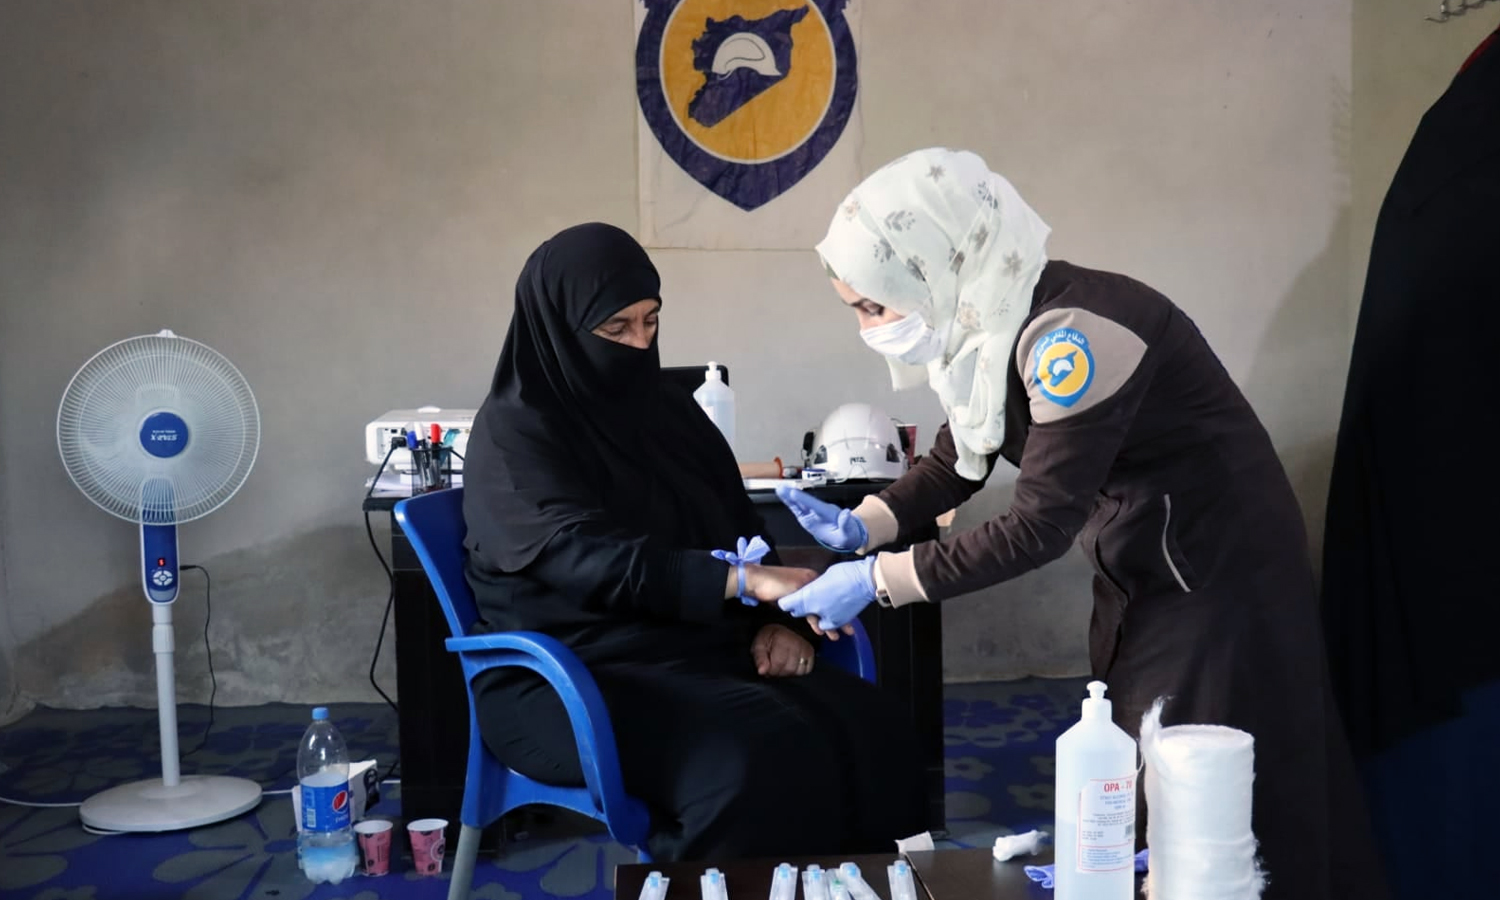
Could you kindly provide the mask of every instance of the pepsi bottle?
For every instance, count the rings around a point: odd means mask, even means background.
[[[358,854],[352,829],[348,750],[343,738],[328,717],[327,708],[319,707],[312,710],[312,721],[299,746],[297,764],[302,819],[298,842],[299,865],[313,883],[329,882],[335,884],[353,875],[357,864]]]

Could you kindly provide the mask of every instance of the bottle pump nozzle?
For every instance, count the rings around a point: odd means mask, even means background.
[[[1111,718],[1112,702],[1104,697],[1108,687],[1103,681],[1090,681],[1086,686],[1089,697],[1083,701],[1083,713],[1085,718],[1100,718],[1107,719]]]

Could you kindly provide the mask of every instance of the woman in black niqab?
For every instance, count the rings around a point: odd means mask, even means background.
[[[661,377],[655,322],[661,301],[659,276],[643,248],[625,232],[605,224],[587,224],[562,231],[531,254],[517,282],[515,310],[488,396],[476,417],[465,466],[468,573],[485,629],[541,631],[565,643],[589,668],[609,709],[626,789],[653,810],[649,851],[657,861],[876,851],[925,827],[920,763],[908,718],[874,687],[845,672],[815,664],[812,631],[771,604],[743,605],[734,569],[710,554],[763,531],[726,441],[690,396]],[[582,785],[583,778],[567,714],[555,692],[529,670],[509,669],[489,672],[475,683],[481,732],[489,748],[512,769],[547,783]],[[812,573],[779,568],[773,555],[748,571],[747,596],[769,602],[801,585]]]

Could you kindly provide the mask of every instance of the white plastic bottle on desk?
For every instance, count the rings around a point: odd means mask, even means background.
[[[1134,877],[1137,743],[1111,721],[1111,702],[1104,698],[1106,684],[1096,681],[1088,683],[1089,698],[1083,701],[1081,720],[1061,735],[1056,741],[1055,900],[1131,900],[1135,891]]]
[[[297,761],[302,820],[298,841],[299,866],[313,883],[329,882],[336,884],[353,875],[358,858],[351,822],[351,800],[349,786],[349,756],[344,740],[328,717],[327,708],[317,707],[312,712],[312,722],[299,745]]]
[[[710,361],[706,372],[705,381],[694,393],[694,398],[700,406],[719,429],[733,450],[735,439],[735,402],[734,393],[724,381],[718,363]]]

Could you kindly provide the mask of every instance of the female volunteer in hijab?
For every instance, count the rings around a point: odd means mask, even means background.
[[[532,253],[517,282],[514,312],[490,391],[476,419],[465,468],[468,576],[487,629],[546,632],[573,650],[593,675],[611,717],[626,790],[654,810],[649,851],[658,861],[879,851],[925,827],[919,755],[902,713],[874,687],[851,674],[815,663],[810,629],[756,600],[774,600],[812,579],[814,572],[764,565],[734,566],[710,554],[759,533],[762,524],[743,488],[731,449],[690,396],[661,378],[656,335],[660,296],[658,273],[636,240],[612,225],[590,224],[564,230]],[[487,745],[507,766],[545,783],[584,784],[568,716],[556,693],[528,670],[504,668],[475,685],[480,728]],[[792,761],[819,774],[815,784],[787,764]]]
[[[1089,646],[1093,676],[1107,682],[1117,723],[1134,736],[1151,702],[1167,696],[1164,723],[1224,724],[1246,730],[1256,738],[1254,825],[1270,880],[1269,898],[1379,897],[1350,763],[1330,697],[1307,539],[1299,506],[1265,429],[1192,322],[1164,296],[1129,278],[1046,259],[1048,228],[1008,183],[973,153],[932,149],[909,154],[876,172],[846,198],[817,249],[841,299],[855,310],[865,343],[887,356],[897,388],[927,382],[948,416],[929,455],[889,488],[847,512],[790,489],[782,497],[813,536],[832,549],[867,553],[962,503],[982,487],[999,457],[1020,468],[1010,510],[966,533],[837,565],[779,605],[826,628],[842,626],[873,600],[887,607],[944,600],[1003,582],[1060,557],[1079,539],[1096,570]]]

